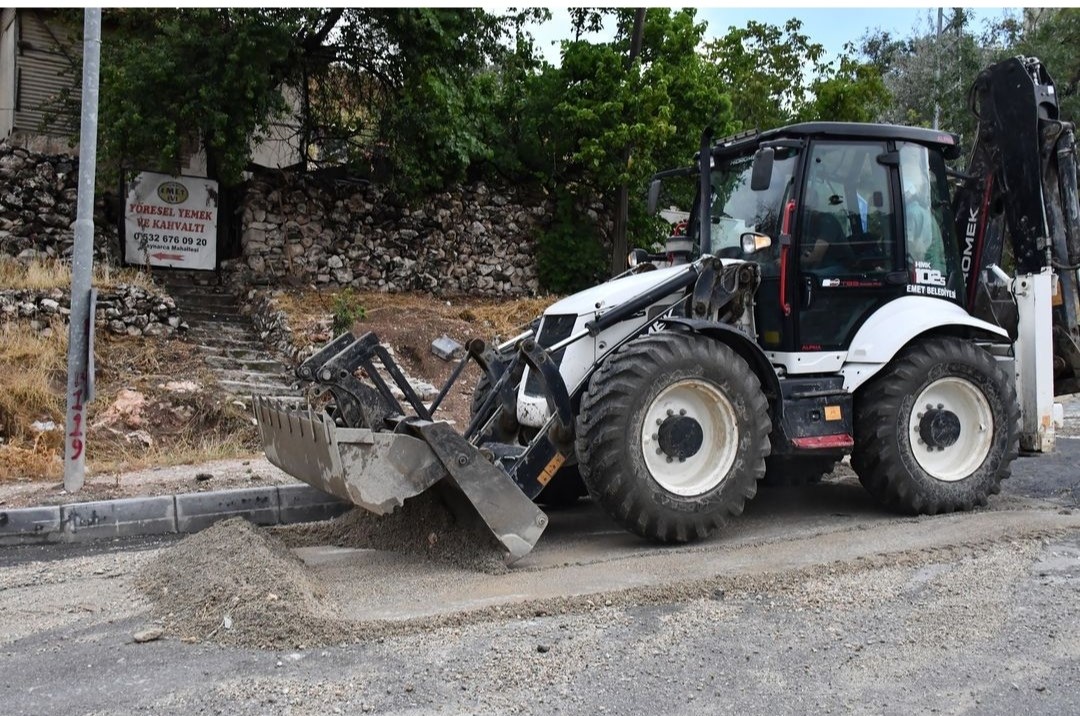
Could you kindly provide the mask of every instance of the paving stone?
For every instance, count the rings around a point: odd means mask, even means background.
[[[304,484],[278,486],[280,512],[280,524],[320,521],[331,519],[351,509],[352,505],[322,491]]]
[[[0,545],[9,545],[61,541],[61,511],[58,506],[42,507],[20,508],[0,511]]]
[[[67,541],[84,541],[92,539],[173,533],[177,531],[175,498],[170,495],[153,497],[143,497],[79,503],[61,506],[61,516]]]
[[[209,526],[215,522],[237,516],[241,516],[256,524],[263,525],[274,525],[279,523],[279,502],[277,487],[262,487],[206,493],[181,494],[176,496],[176,510],[177,528],[180,533],[196,532]]]

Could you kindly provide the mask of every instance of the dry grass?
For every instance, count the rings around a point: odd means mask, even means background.
[[[0,257],[0,287],[11,289],[46,290],[57,288],[68,288],[71,283],[71,263],[57,259],[38,259],[28,262],[22,262],[6,257]],[[148,272],[130,268],[118,268],[105,264],[95,264],[93,268],[93,284],[100,289],[110,289],[122,284],[136,285],[147,290],[154,288]]]
[[[258,446],[254,444],[247,433],[216,434],[197,430],[187,430],[167,444],[158,443],[148,448],[123,442],[114,442],[96,446],[91,442],[88,451],[88,459],[94,474],[111,474],[154,467],[169,467],[177,465],[199,464],[208,461],[252,457],[259,453]]]
[[[441,299],[427,295],[406,293],[353,292],[354,299],[357,304],[364,307],[368,320],[393,312],[401,316],[401,320],[407,322],[411,316],[423,313],[474,323],[485,332],[507,338],[517,333],[532,320],[541,314],[546,307],[557,300],[558,296],[518,299],[455,298]],[[301,328],[306,321],[325,317],[331,313],[338,292],[302,290],[285,292],[275,299],[279,307]]]
[[[45,432],[34,431],[31,426],[35,421],[52,422],[62,428],[66,409],[65,400],[67,336],[63,325],[58,322],[53,325],[52,336],[42,336],[24,324],[10,323],[0,325],[0,435],[4,439],[0,449],[0,477],[19,475],[38,479],[57,477],[61,468],[62,429]]]
[[[97,397],[87,407],[87,424],[92,426],[97,416],[113,403],[119,391],[128,386],[145,394],[147,401],[141,425],[91,429],[86,441],[88,468],[92,473],[200,462],[213,459],[250,456],[258,451],[257,436],[249,414],[215,389],[213,381],[194,347],[180,341],[119,338],[100,333],[97,348]],[[66,378],[67,328],[57,321],[50,336],[42,336],[22,322],[9,322],[0,327],[0,481],[57,479],[62,471]],[[166,380],[194,380],[204,388],[196,394],[173,394],[159,387]],[[127,437],[136,428],[148,431],[154,442],[149,448]],[[59,429],[39,433],[30,426],[36,421],[52,421]]]

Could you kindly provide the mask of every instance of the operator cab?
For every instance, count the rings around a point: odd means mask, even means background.
[[[764,132],[739,135],[714,143],[708,161],[699,159],[698,173],[708,167],[708,226],[702,231],[701,199],[707,183],[700,181],[686,233],[698,254],[704,244],[713,255],[756,261],[762,269],[762,282],[756,297],[755,319],[760,343],[769,352],[844,351],[863,321],[884,304],[905,295],[926,296],[962,304],[964,289],[944,161],[958,156],[957,138],[949,133],[900,126],[834,123],[806,123]],[[759,235],[765,248],[746,255],[746,235]]]

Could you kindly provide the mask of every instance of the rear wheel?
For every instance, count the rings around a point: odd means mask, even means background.
[[[885,505],[909,513],[932,514],[962,510],[985,504],[989,495],[1000,491],[1000,482],[1009,476],[1011,462],[1017,454],[1020,416],[1014,384],[989,353],[970,342],[954,338],[932,338],[913,344],[856,396],[855,441],[851,464],[865,487]]]
[[[593,499],[620,525],[641,536],[661,542],[685,542],[705,537],[719,527],[728,516],[740,514],[747,499],[752,498],[764,471],[771,427],[767,403],[758,380],[745,361],[725,344],[690,333],[663,332],[636,339],[607,359],[594,374],[583,397],[577,425],[577,450],[585,485]]]

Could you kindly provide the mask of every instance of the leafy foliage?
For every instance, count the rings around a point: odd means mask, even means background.
[[[269,10],[192,8],[176,10],[118,9],[105,14],[111,31],[109,41],[102,44],[100,114],[103,159],[177,172],[187,155],[201,146],[206,149],[211,172],[227,183],[237,182],[248,163],[251,143],[258,140],[261,131],[286,109],[280,86],[291,74],[291,61],[297,52],[297,37],[310,18],[299,10]]]
[[[357,8],[346,11],[336,37],[337,54],[334,69],[345,80],[334,85],[335,94],[324,93],[314,96],[314,106],[332,109],[322,113],[323,124],[318,131],[345,137],[349,142],[346,158],[354,162],[369,160],[374,150],[385,152],[393,170],[393,182],[405,195],[417,195],[465,179],[470,168],[493,158],[497,119],[493,112],[495,69],[522,60],[522,52],[532,53],[520,30],[527,18],[542,16],[546,10],[496,15],[481,9],[418,8]],[[363,112],[342,112],[342,102],[365,108]],[[512,47],[503,42],[516,37],[518,43]]]
[[[353,325],[366,317],[366,308],[360,303],[358,298],[351,288],[347,288],[335,296],[332,307],[332,330],[335,335],[352,330]]]
[[[808,120],[860,122],[874,122],[889,103],[891,96],[878,69],[869,63],[861,63],[852,58],[854,47],[848,44],[846,54],[841,57],[836,70],[829,69],[813,82],[812,89],[814,98],[812,104],[802,112],[802,118]]]
[[[727,34],[707,44],[706,51],[711,62],[719,67],[721,79],[731,92],[739,129],[766,129],[781,125],[800,114],[812,99],[811,80],[823,70],[824,48],[800,32],[802,23],[793,17],[781,28],[770,24],[750,21],[745,28],[730,28]]]
[[[595,221],[576,207],[574,197],[567,194],[557,199],[555,214],[549,226],[538,234],[536,254],[538,277],[543,286],[554,293],[571,293],[595,284],[603,277],[607,263],[607,253],[601,244],[598,228]]]
[[[619,185],[626,184],[636,193],[644,190],[648,177],[660,168],[683,165],[693,156],[701,131],[710,124],[718,136],[731,130],[731,106],[717,68],[697,51],[706,27],[696,21],[694,11],[650,8],[645,16],[640,54],[632,65],[627,63],[633,20],[633,10],[574,11],[578,34],[613,23],[616,37],[609,42],[592,42],[581,39],[563,41],[560,67],[544,66],[540,72],[521,78],[522,91],[512,105],[510,134],[519,145],[517,170],[543,185],[558,198],[560,207],[549,232],[540,238],[541,254],[562,262],[541,270],[541,279],[551,290],[560,290],[595,279],[594,255],[590,247],[568,252],[573,232],[591,223],[580,208],[605,197],[608,207]],[[627,231],[631,242],[653,243],[650,221],[644,214],[643,200],[632,201]],[[577,240],[584,248],[595,242],[591,235]]]

